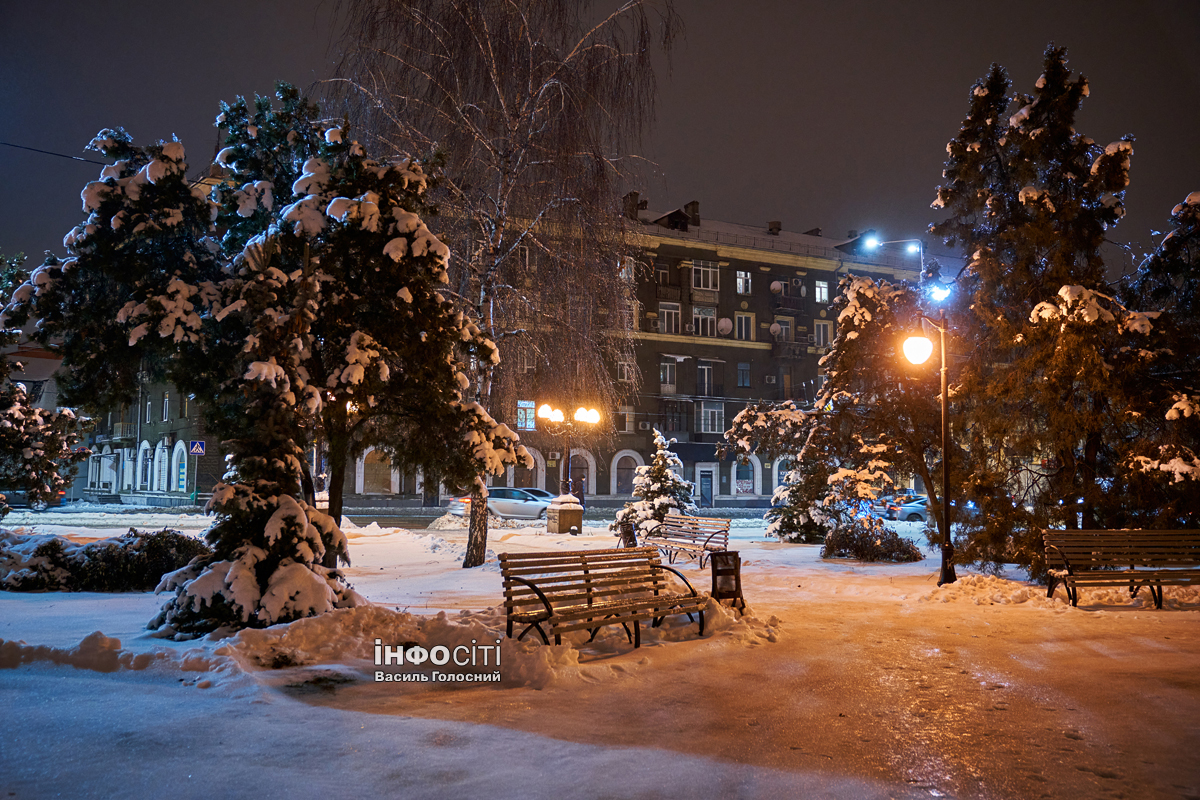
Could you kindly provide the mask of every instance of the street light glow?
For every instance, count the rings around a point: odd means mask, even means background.
[[[864,246],[870,249],[874,249],[880,246],[881,243],[880,240],[875,237],[870,237],[864,241]]]
[[[918,253],[920,249],[919,245],[915,242],[908,245],[907,250],[910,253]]]
[[[946,299],[951,293],[951,288],[947,286],[936,287],[931,290],[931,296],[935,301],[940,302]]]
[[[903,346],[903,351],[907,359],[914,364],[922,364],[928,360],[932,353],[933,346],[931,340],[923,336],[911,336],[904,341]]]
[[[577,421],[590,423],[594,424],[600,422],[600,415],[597,409],[586,409],[581,407],[575,412],[574,419]]]

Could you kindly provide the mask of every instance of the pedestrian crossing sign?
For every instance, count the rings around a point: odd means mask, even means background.
[[[191,440],[188,451],[189,455],[194,455],[201,456],[205,455],[205,441]]]

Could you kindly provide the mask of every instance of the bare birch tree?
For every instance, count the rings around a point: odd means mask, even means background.
[[[474,388],[479,402],[499,419],[513,419],[517,394],[533,394],[565,407],[583,403],[612,410],[635,384],[617,384],[611,376],[616,362],[632,363],[633,269],[618,200],[622,190],[634,185],[641,160],[632,155],[652,117],[656,88],[653,58],[668,54],[681,26],[671,0],[629,0],[607,12],[590,0],[345,0],[338,6],[347,33],[339,80],[333,84],[358,129],[381,151],[437,155],[445,161],[433,198],[442,211],[437,233],[452,246],[451,283],[483,332],[499,345],[500,362],[478,364]],[[487,535],[484,492],[476,487],[465,568],[483,563]]]

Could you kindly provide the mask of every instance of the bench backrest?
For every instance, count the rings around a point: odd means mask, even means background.
[[[689,541],[699,544],[706,544],[712,549],[723,550],[727,549],[730,520],[726,519],[667,515],[664,520],[652,533],[652,537]]]
[[[499,559],[504,580],[505,607],[509,611],[534,611],[544,608],[535,590],[514,578],[524,579],[536,585],[553,607],[587,605],[623,598],[650,596],[667,588],[667,572],[662,569],[658,551],[652,547],[524,553],[499,553]]]
[[[1200,530],[1059,530],[1049,529],[1043,535],[1047,558],[1053,565],[1061,562],[1059,550],[1075,569],[1090,569],[1102,567],[1140,567],[1163,568],[1200,566]]]

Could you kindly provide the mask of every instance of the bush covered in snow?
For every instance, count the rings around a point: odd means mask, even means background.
[[[172,530],[141,532],[131,529],[121,537],[79,545],[59,536],[41,535],[23,535],[0,530],[0,588],[11,591],[69,591],[114,592],[149,591],[158,585],[164,574],[180,569],[194,559],[212,553],[211,549],[201,541]]]
[[[912,562],[922,560],[924,556],[915,544],[887,528],[877,518],[865,517],[857,524],[842,526],[827,534],[821,554],[823,558],[851,558],[865,561]]]

